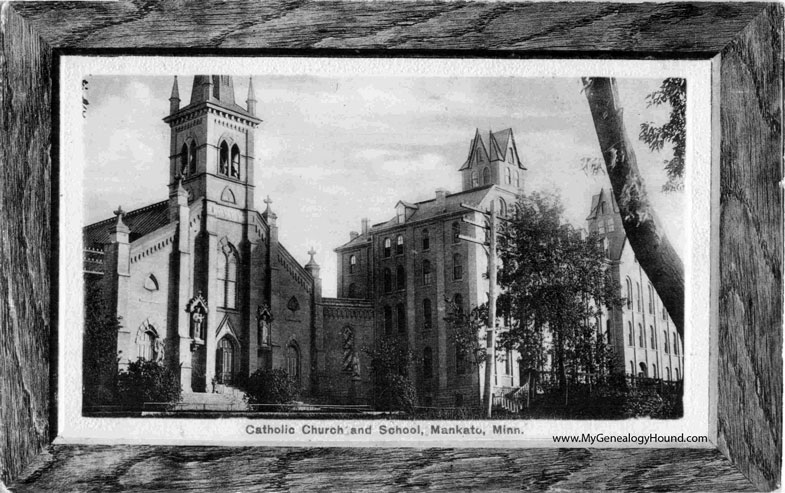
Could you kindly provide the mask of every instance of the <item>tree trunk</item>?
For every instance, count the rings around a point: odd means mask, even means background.
[[[682,261],[668,240],[649,202],[643,180],[638,169],[634,151],[628,139],[623,123],[623,111],[620,107],[615,78],[583,78],[582,80],[610,181],[621,215],[627,238],[634,253],[669,313],[680,335],[684,336],[684,269]]]

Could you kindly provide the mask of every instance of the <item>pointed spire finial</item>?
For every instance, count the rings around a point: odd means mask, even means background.
[[[248,95],[246,100],[247,110],[251,115],[255,116],[256,112],[256,102],[257,102],[253,85],[253,81],[252,77],[249,77]]]
[[[171,95],[169,99],[170,103],[170,114],[174,113],[178,111],[180,107],[180,101],[178,83],[177,77],[175,74],[174,78]]]

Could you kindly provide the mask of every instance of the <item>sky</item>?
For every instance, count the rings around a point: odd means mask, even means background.
[[[279,239],[299,262],[306,263],[312,246],[321,270],[324,297],[336,295],[336,258],[333,249],[348,241],[350,231],[359,231],[363,216],[375,224],[391,218],[398,199],[413,202],[430,199],[438,188],[461,191],[459,167],[465,162],[476,128],[486,134],[512,127],[520,157],[528,171],[523,172],[525,191],[560,191],[567,221],[585,228],[592,195],[610,186],[606,175],[589,175],[580,168],[583,158],[601,158],[597,137],[579,78],[469,77],[322,77],[317,75],[265,76],[252,77],[257,101],[257,116],[263,120],[255,133],[257,210],[264,211],[263,199],[269,195],[278,218]],[[162,120],[168,113],[173,76],[88,76],[87,109],[84,121],[85,177],[84,224],[112,217],[118,204],[128,211],[168,198],[169,128]],[[666,179],[662,163],[673,155],[670,146],[653,153],[637,137],[641,122],[665,123],[670,109],[663,107],[646,108],[645,96],[659,87],[661,79],[617,79],[627,131],[655,211],[675,249],[685,258],[685,192],[661,192]],[[190,100],[192,74],[177,74],[182,107]],[[249,77],[234,77],[237,104],[245,105]]]

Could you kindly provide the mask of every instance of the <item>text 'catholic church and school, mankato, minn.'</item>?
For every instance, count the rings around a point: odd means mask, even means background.
[[[170,99],[170,113],[164,120],[171,128],[168,200],[127,212],[117,209],[114,217],[84,227],[85,281],[99,284],[101,293],[120,319],[117,347],[120,369],[139,356],[178,368],[184,392],[209,392],[217,385],[231,385],[238,374],[248,375],[260,368],[283,368],[302,385],[304,398],[328,402],[363,403],[369,400],[372,385],[365,348],[381,337],[399,337],[417,355],[410,371],[422,406],[479,406],[484,386],[484,368],[471,365],[452,339],[445,321],[450,300],[467,309],[487,302],[487,256],[482,246],[458,239],[470,226],[460,220],[471,213],[461,203],[485,210],[493,200],[503,215],[522,190],[525,170],[511,129],[472,138],[467,160],[461,165],[462,192],[452,193],[439,189],[432,199],[416,203],[398,201],[393,218],[372,226],[363,218],[360,233],[352,232],[348,243],[336,248],[338,263],[338,298],[322,298],[319,267],[313,258],[302,267],[278,240],[278,226],[269,199],[264,213],[255,209],[255,173],[266,165],[255,163],[254,129],[260,124],[252,82],[245,107],[237,105],[231,76],[195,76],[190,103],[181,108],[176,77]],[[636,260],[623,231],[617,206],[611,194],[603,191],[593,197],[588,220],[589,230],[603,235],[613,271],[627,300],[625,306],[601,317],[620,367],[630,374],[676,380],[683,378],[683,345],[662,303]],[[498,360],[493,393],[503,393],[520,386],[520,369],[513,351]]]

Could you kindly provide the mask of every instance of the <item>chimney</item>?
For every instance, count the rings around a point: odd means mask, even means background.
[[[359,233],[355,231],[351,231],[350,234],[350,240],[353,240],[359,237]]]
[[[436,204],[437,208],[442,209],[444,209],[446,200],[446,196],[449,192],[445,189],[440,188],[435,191],[436,197]]]
[[[361,221],[361,234],[366,235],[369,231],[369,219],[364,217]]]

